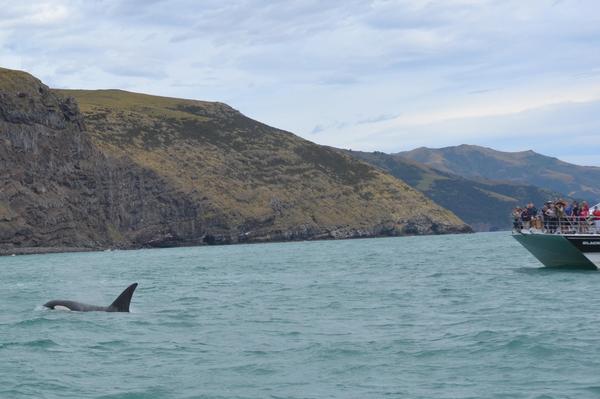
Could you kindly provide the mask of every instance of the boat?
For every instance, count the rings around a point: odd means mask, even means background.
[[[545,266],[551,268],[570,268],[595,270],[600,268],[600,227],[593,217],[584,219],[566,217],[562,220],[557,221],[555,225],[535,225],[523,227],[513,228],[512,236],[539,261]],[[600,209],[600,203],[590,209]]]

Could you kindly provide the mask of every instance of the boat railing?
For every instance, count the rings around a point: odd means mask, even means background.
[[[600,218],[592,216],[588,217],[569,216],[550,218],[538,216],[526,221],[519,218],[513,218],[513,232],[544,234],[557,234],[570,235],[574,234],[591,235],[600,235]]]

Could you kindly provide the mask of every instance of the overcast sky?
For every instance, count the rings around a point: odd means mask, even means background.
[[[314,142],[345,148],[394,152],[422,146],[437,147],[469,143],[510,151],[530,149],[577,163],[600,165],[600,1],[594,0],[492,0],[270,1],[266,0],[96,1],[88,0],[0,1],[0,66],[29,71],[54,88],[117,88],[153,94],[225,102],[253,118],[300,135]]]

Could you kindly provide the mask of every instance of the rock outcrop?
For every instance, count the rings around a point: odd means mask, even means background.
[[[112,247],[124,248],[327,238],[365,237],[383,235],[443,233],[469,231],[468,227],[450,212],[436,205],[405,184],[375,168],[337,152],[252,120],[223,104],[161,98],[118,91],[54,91],[24,72],[0,69],[0,252],[16,252],[25,248],[58,247],[98,249]]]
[[[63,98],[29,75],[17,71],[0,70],[0,224],[0,246],[5,250],[27,247],[77,247],[90,248],[143,246],[164,242],[167,236],[192,237],[202,233],[201,226],[196,224],[200,210],[199,205],[183,195],[152,171],[141,167],[126,159],[107,156],[97,149],[84,128],[83,118],[73,98]]]

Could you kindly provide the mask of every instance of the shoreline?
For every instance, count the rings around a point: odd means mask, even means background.
[[[240,245],[269,244],[274,243],[287,243],[313,241],[334,241],[351,240],[402,237],[413,237],[436,236],[450,235],[475,234],[475,231],[458,231],[438,234],[423,234],[389,235],[357,236],[339,238],[331,237],[320,237],[300,239],[280,240],[263,240],[240,242],[218,243],[192,243],[179,245],[163,246],[154,246],[106,247],[97,247],[93,248],[87,247],[69,247],[65,246],[57,247],[33,247],[11,248],[0,248],[0,257],[5,257],[27,255],[33,255],[65,253],[125,251],[145,249],[186,248],[193,247]]]
[[[0,249],[0,257],[5,256],[28,255],[48,254],[59,253],[66,253],[71,252],[75,253],[80,252],[93,252],[102,251],[103,249],[94,248],[76,247],[66,247],[28,247],[5,249]]]

